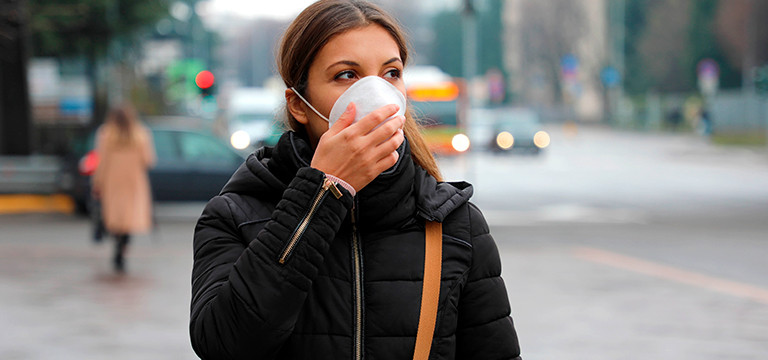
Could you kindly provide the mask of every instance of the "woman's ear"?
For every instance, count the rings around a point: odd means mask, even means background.
[[[289,111],[294,118],[300,123],[304,125],[308,125],[308,118],[306,112],[307,110],[305,105],[292,89],[286,89],[285,92],[286,105]]]

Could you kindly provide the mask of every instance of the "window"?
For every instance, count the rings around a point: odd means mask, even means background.
[[[195,133],[180,133],[179,137],[181,153],[185,160],[193,162],[231,162],[235,155],[223,144],[212,137]]]
[[[168,131],[154,131],[153,134],[155,149],[158,161],[175,161],[179,158],[177,149],[174,140],[173,133]]]

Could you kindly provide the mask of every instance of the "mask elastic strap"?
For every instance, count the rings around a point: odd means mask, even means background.
[[[294,87],[290,87],[290,88],[305,104],[319,116],[323,119],[328,122],[330,122],[328,118],[327,118],[323,115],[310,104]]]

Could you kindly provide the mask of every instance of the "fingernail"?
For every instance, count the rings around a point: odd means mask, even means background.
[[[346,108],[344,112],[344,114],[349,113],[354,107],[354,103],[352,102],[350,102]]]

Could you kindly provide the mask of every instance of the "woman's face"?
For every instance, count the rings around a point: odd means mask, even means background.
[[[402,76],[404,66],[397,43],[387,30],[376,24],[346,31],[331,38],[320,50],[310,66],[308,76],[308,86],[305,94],[310,102],[319,112],[327,117],[337,99],[348,87],[361,78],[372,75],[379,76],[390,82],[405,95],[405,87]],[[291,112],[297,120],[306,126],[312,145],[316,147],[320,137],[330,127],[327,122],[312,111],[291,92],[286,91]]]

